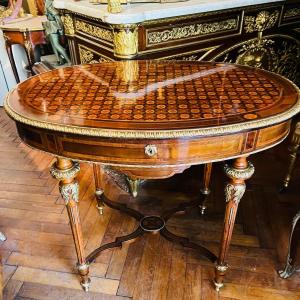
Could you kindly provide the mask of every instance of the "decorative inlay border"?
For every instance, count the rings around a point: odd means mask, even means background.
[[[167,42],[171,40],[177,40],[185,38],[200,36],[220,32],[224,32],[238,28],[238,18],[231,18],[231,19],[215,22],[196,24],[187,25],[182,27],[175,27],[171,29],[167,29],[162,31],[147,32],[147,44],[150,45],[158,44]]]
[[[113,35],[112,31],[84,22],[80,20],[75,20],[75,25],[76,31],[84,33],[102,40],[104,40],[112,43],[113,41]]]
[[[110,61],[112,60],[106,57],[103,57],[103,55],[85,46],[79,44],[78,47],[79,52],[79,56],[81,64],[93,63],[97,63],[106,61]],[[95,54],[99,56],[101,57],[98,60],[94,58],[94,56]]]

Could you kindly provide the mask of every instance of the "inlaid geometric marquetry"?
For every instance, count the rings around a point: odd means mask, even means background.
[[[102,121],[110,128],[126,128],[137,126],[141,129],[152,129],[162,125],[168,128],[190,128],[229,124],[259,119],[285,111],[295,104],[297,97],[296,89],[290,86],[277,75],[249,67],[218,63],[214,64],[202,62],[172,62],[128,61],[78,66],[56,70],[42,74],[22,83],[11,94],[8,105],[16,112],[22,109],[22,105],[26,106],[28,117],[42,121],[65,123],[67,125],[102,127]],[[283,95],[283,85],[286,89]],[[293,100],[286,103],[288,98]],[[27,107],[31,108],[30,114]]]

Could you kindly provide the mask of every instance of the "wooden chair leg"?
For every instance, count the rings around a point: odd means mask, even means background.
[[[199,207],[201,213],[203,216],[207,207],[207,203],[208,197],[207,197],[210,193],[210,187],[209,189],[210,184],[212,167],[212,163],[208,163],[204,165],[203,179],[202,183],[202,187],[200,190],[201,193],[206,196],[205,199]]]
[[[297,246],[300,236],[299,232],[300,230],[296,233],[296,229],[298,222],[300,218],[300,210],[295,216],[293,219],[291,232],[290,234],[288,250],[286,261],[286,264],[283,270],[278,271],[280,277],[284,279],[285,279],[291,276],[295,271],[295,262],[297,251]]]
[[[100,215],[103,215],[104,211],[104,203],[102,199],[102,195],[104,191],[103,188],[103,168],[98,164],[93,164],[93,169],[95,184],[96,191],[95,191],[97,202],[97,206],[96,206],[98,210]]]
[[[281,191],[283,191],[287,189],[291,179],[295,164],[297,153],[297,151],[300,145],[300,123],[299,121],[296,125],[295,131],[294,131],[291,143],[289,147],[289,153],[290,151],[289,158],[289,164],[287,173],[283,182],[283,186],[281,189]]]

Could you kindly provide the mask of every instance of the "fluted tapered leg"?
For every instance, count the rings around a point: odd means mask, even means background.
[[[224,220],[224,224],[219,255],[216,265],[215,270],[215,278],[214,282],[217,292],[223,285],[223,279],[226,272],[228,268],[226,261],[229,247],[235,222],[235,219],[239,203],[245,191],[246,186],[244,181],[248,179],[254,174],[254,168],[252,164],[247,162],[246,157],[241,157],[234,160],[233,166],[225,165],[224,169],[226,174],[230,179],[225,188],[226,204],[226,208]]]
[[[81,277],[81,284],[84,290],[88,291],[90,283],[90,279],[88,276],[89,270],[89,266],[86,262],[86,259],[84,251],[84,246],[81,226],[78,207],[79,195],[79,185],[75,178],[80,169],[79,164],[68,159],[61,158],[57,158],[57,160],[52,166],[50,170],[51,175],[59,181],[59,188],[61,195],[65,202],[69,218],[75,246],[78,260],[77,268],[79,273]]]

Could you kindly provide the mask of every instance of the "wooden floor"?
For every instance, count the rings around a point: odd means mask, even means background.
[[[214,290],[211,281],[214,269],[212,264],[192,250],[188,250],[164,240],[158,235],[146,235],[135,242],[122,248],[103,252],[92,266],[90,272],[92,280],[91,291],[87,294],[82,291],[74,268],[76,261],[66,210],[58,192],[57,183],[49,175],[48,169],[53,159],[49,155],[32,150],[19,141],[13,124],[1,108],[0,113],[0,228],[6,235],[8,240],[0,245],[0,252],[2,261],[4,286],[3,299],[32,299],[55,300],[76,299],[123,300],[129,299],[206,300],[218,299],[223,300],[238,299],[249,300],[260,299],[283,300],[300,299],[300,277],[299,273],[284,281],[278,277],[277,271],[284,263],[291,218],[300,203],[299,195],[300,189],[296,183],[300,178],[300,160],[295,173],[295,180],[288,192],[281,195],[276,192],[286,167],[286,144],[251,157],[256,167],[256,175],[248,182],[248,189],[240,205],[237,222],[228,260],[230,267],[226,279],[226,285],[218,295]],[[116,236],[131,232],[136,225],[133,219],[105,207],[105,214],[101,217],[95,207],[94,186],[91,167],[84,163],[79,178],[81,183],[80,198],[80,210],[87,253],[100,244],[113,241]],[[184,173],[167,180],[146,182],[141,187],[139,196],[135,201],[115,184],[109,188],[108,196],[114,200],[129,202],[133,207],[155,211],[198,196],[202,167],[193,167]],[[195,209],[170,220],[167,227],[175,233],[189,236],[217,253],[221,230],[224,207],[223,188],[225,179],[222,172],[222,164],[215,164],[213,171],[212,193],[210,197],[207,215],[201,217]]]

